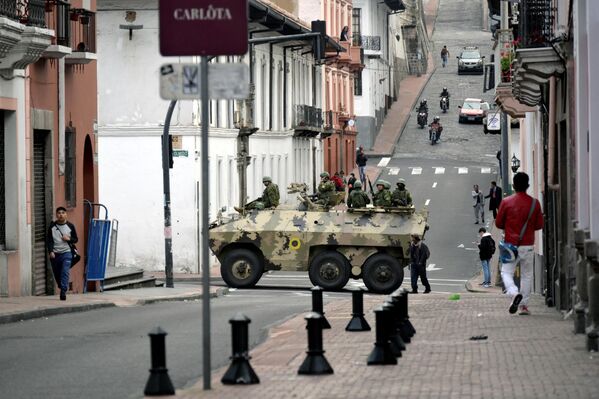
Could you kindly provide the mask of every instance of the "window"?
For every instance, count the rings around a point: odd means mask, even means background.
[[[5,200],[5,178],[4,135],[4,112],[0,109],[0,250],[4,249],[6,245],[6,223]]]
[[[361,8],[354,8],[352,11],[352,41],[354,46],[361,46],[361,26],[360,22],[361,18]]]
[[[359,96],[363,95],[362,94],[362,71],[359,71],[354,73],[354,95]]]
[[[76,206],[76,130],[72,127],[68,127],[65,132],[65,198],[67,207],[72,208]]]

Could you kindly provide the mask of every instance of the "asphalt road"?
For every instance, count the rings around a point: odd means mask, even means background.
[[[202,376],[202,309],[200,301],[173,302],[126,308],[110,308],[0,325],[0,362],[2,369],[0,376],[1,397],[20,398],[135,398],[142,397],[150,366],[150,347],[147,333],[157,325],[167,331],[167,365],[175,388],[179,389],[196,382]],[[270,325],[275,325],[291,316],[311,309],[310,292],[289,290],[283,291],[237,290],[229,295],[212,300],[212,367],[216,368],[228,364],[228,358],[231,354],[231,335],[228,320],[240,311],[251,318],[250,337],[252,347],[264,340]],[[350,294],[326,294],[325,301],[336,295]]]

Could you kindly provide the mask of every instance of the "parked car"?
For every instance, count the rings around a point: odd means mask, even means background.
[[[477,74],[484,74],[484,56],[481,56],[480,52],[478,47],[464,47],[460,55],[456,57],[458,60],[458,74],[470,73]]]
[[[487,102],[483,102],[481,99],[471,98],[466,98],[462,106],[457,106],[460,108],[459,119],[459,123],[472,122],[478,123],[482,123],[483,119],[486,115],[490,108],[489,104]]]

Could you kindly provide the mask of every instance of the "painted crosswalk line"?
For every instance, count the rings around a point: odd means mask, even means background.
[[[426,268],[427,271],[429,271],[442,270],[442,268],[440,268],[434,267],[437,265],[433,263],[431,264],[429,264]]]
[[[458,167],[458,174],[468,174],[468,168],[466,167]]]
[[[422,174],[422,168],[420,167],[412,167],[412,173],[410,174],[414,175],[418,175]]]
[[[444,174],[445,172],[445,168],[443,167],[434,167],[435,171],[435,174]]]
[[[400,168],[390,168],[389,171],[389,175],[398,175],[400,170]]]
[[[484,167],[482,168],[481,169],[481,174],[488,174],[492,173],[492,171],[490,167]]]
[[[377,166],[380,167],[386,167],[389,162],[392,159],[389,157],[383,157],[379,162]]]

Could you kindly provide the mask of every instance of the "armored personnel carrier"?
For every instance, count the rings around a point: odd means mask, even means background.
[[[230,287],[252,287],[258,282],[264,272],[274,270],[308,272],[311,282],[327,290],[340,290],[347,284],[350,278],[361,279],[371,292],[384,294],[392,292],[401,285],[404,275],[404,267],[410,263],[408,252],[411,234],[417,234],[423,237],[427,229],[428,210],[416,212],[413,206],[383,209],[369,208],[346,210],[298,210],[288,209],[254,210],[231,220],[220,219],[212,224],[209,233],[210,248],[221,263],[221,276]]]

